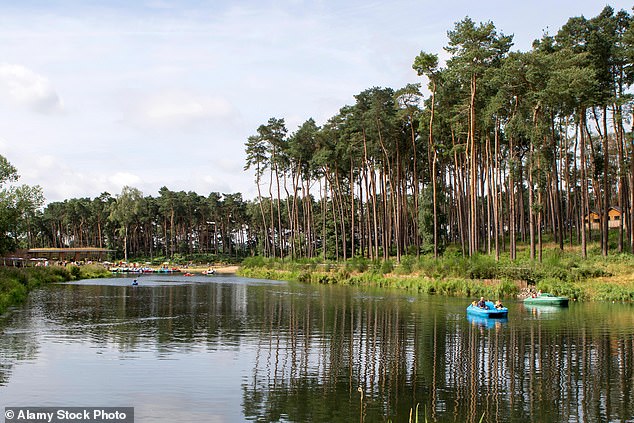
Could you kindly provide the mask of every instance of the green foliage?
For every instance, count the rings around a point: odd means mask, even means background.
[[[416,258],[410,255],[406,255],[401,257],[401,261],[399,265],[395,268],[395,273],[399,275],[406,275],[411,274],[414,270],[415,265],[416,267]]]
[[[634,258],[628,255],[616,255],[605,258],[598,256],[582,261],[575,253],[565,253],[557,250],[545,251],[543,263],[533,262],[524,254],[519,255],[517,260],[511,260],[506,257],[497,262],[493,256],[479,255],[464,257],[457,249],[451,248],[442,256],[436,259],[432,255],[412,256],[403,256],[400,264],[396,265],[393,260],[379,260],[371,262],[362,257],[355,257],[343,263],[316,264],[318,260],[285,261],[255,257],[246,260],[240,272],[242,276],[298,281],[306,283],[337,284],[397,288],[431,294],[471,297],[507,298],[515,296],[519,293],[520,282],[535,286],[543,291],[576,299],[585,300],[594,298],[618,301],[630,301],[630,291],[634,291],[634,286],[611,287],[610,282],[600,282],[599,278],[611,275],[610,267],[634,266]]]
[[[630,287],[626,287],[618,285],[612,284],[605,284],[598,287],[595,294],[594,298],[599,301],[620,302],[634,302],[634,288]]]
[[[241,266],[244,268],[257,268],[264,267],[269,261],[270,260],[262,256],[252,256],[246,258],[242,261]]]
[[[71,265],[70,267],[69,265],[70,271],[70,273],[73,279],[79,279],[81,275],[81,268],[78,266]]]
[[[425,254],[433,253],[434,243],[434,235],[433,206],[433,197],[431,188],[426,188],[420,196],[419,200],[418,223],[419,234],[421,238],[422,248],[422,252]]]
[[[380,273],[384,275],[385,274],[389,274],[390,272],[391,274],[394,269],[394,264],[392,260],[389,259],[382,261],[380,268]]]
[[[475,254],[469,261],[469,265],[470,269],[468,275],[470,279],[495,279],[499,277],[498,264],[492,256],[480,254]]]
[[[97,265],[88,265],[84,266],[71,266],[67,267],[57,266],[24,268],[4,267],[0,267],[0,313],[4,312],[8,307],[19,304],[25,300],[28,293],[31,290],[49,283],[65,282],[75,279],[81,279],[111,276],[110,274],[103,266]]]
[[[576,284],[567,283],[555,278],[545,278],[536,285],[537,289],[553,294],[557,296],[564,296],[568,297],[572,299],[584,299],[584,294],[582,289]]]
[[[44,198],[41,187],[37,186],[32,187],[27,185],[5,187],[4,183],[17,181],[19,177],[17,170],[4,156],[0,155],[0,256],[17,248],[27,248],[25,234],[34,231],[35,221],[44,202]]]
[[[369,261],[365,257],[359,256],[355,256],[347,261],[345,265],[348,271],[357,272],[366,272],[369,268]]]

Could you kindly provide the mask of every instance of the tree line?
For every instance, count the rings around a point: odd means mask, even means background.
[[[249,243],[246,237],[248,222],[248,203],[243,200],[241,194],[221,194],[213,191],[206,197],[192,192],[174,191],[162,186],[157,197],[146,196],[137,188],[124,186],[120,194],[113,196],[106,191],[96,198],[77,198],[50,203],[43,207],[45,201],[41,187],[24,185],[16,186],[10,185],[19,179],[18,171],[4,156],[0,155],[0,255],[20,249],[35,247],[70,248],[100,247],[114,250],[118,258],[144,258],[185,256],[200,254],[227,257],[241,257],[248,253]]]
[[[151,258],[160,257],[173,258],[177,255],[183,257],[200,254],[230,257],[245,256],[248,245],[243,228],[247,226],[247,204],[240,194],[221,194],[214,191],[205,197],[194,192],[174,191],[162,186],[157,197],[146,195],[136,188],[127,186],[116,197],[106,192],[95,198],[81,198],[49,203],[38,220],[38,226],[32,228],[37,245],[57,248],[70,247],[96,247],[116,250],[119,257],[127,261],[129,256]]]
[[[620,252],[634,250],[634,168],[631,126],[634,37],[631,14],[606,7],[596,18],[573,17],[554,35],[544,34],[527,52],[511,51],[513,37],[499,33],[492,22],[476,23],[467,17],[448,30],[447,61],[441,68],[437,54],[422,51],[413,61],[413,68],[427,83],[429,96],[422,96],[420,84],[411,84],[398,89],[374,87],[355,95],[355,104],[344,106],[321,127],[310,118],[289,136],[283,119],[273,117],[246,142],[247,166],[255,172],[260,213],[258,238],[265,255],[312,257],[318,252],[344,259],[358,254],[376,259],[428,251],[437,257],[448,244],[458,245],[464,255],[509,253],[512,260],[517,256],[517,241],[529,244],[531,259],[540,259],[546,235],[563,249],[565,244],[578,245],[586,258],[588,239],[600,240],[602,254],[609,254],[608,209],[615,207],[622,212],[615,248]],[[600,229],[593,234],[585,223],[591,210],[600,214]]]
[[[99,246],[119,250],[123,256],[146,257],[202,253],[302,258],[347,259],[358,255],[377,260],[424,253],[438,256],[452,244],[465,255],[508,253],[515,260],[518,242],[529,246],[531,259],[540,259],[545,238],[564,249],[566,245],[578,247],[585,258],[590,240],[599,240],[604,256],[612,248],[619,252],[634,252],[634,147],[631,128],[633,116],[631,86],[634,79],[634,28],[630,12],[606,7],[595,18],[573,17],[553,35],[545,34],[534,42],[530,51],[512,51],[513,37],[499,32],[492,22],[477,23],[467,17],[448,30],[447,60],[442,67],[437,53],[422,52],[411,61],[422,82],[399,88],[373,87],[354,95],[354,104],[342,106],[337,114],[320,126],[311,117],[290,134],[283,118],[272,117],[245,141],[246,169],[253,172],[258,197],[247,201],[239,194],[199,194],[161,188],[157,197],[145,196],[136,188],[126,186],[116,197],[106,192],[96,198],[80,198],[50,203],[42,210],[41,188],[22,187],[22,202],[18,202],[18,191],[12,190],[11,217],[2,218],[3,250],[16,246],[63,247]],[[609,232],[608,211],[612,206],[622,212],[618,228]],[[590,210],[599,213],[600,230],[585,226]],[[0,175],[0,185],[18,174],[14,170]],[[11,165],[4,158],[2,169]]]

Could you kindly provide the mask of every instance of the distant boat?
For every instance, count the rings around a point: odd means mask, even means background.
[[[497,309],[492,301],[486,301],[487,308],[486,309],[475,306],[471,303],[467,308],[467,314],[483,317],[492,318],[503,318],[508,316],[508,308],[504,307]]]
[[[136,279],[134,280],[133,280],[132,284],[133,286],[137,286],[138,285],[138,281]]]
[[[162,267],[153,271],[156,273],[175,273],[180,272],[180,269],[176,268],[172,268]]]
[[[209,269],[204,271],[201,273],[204,275],[213,275],[217,272],[213,269]]]
[[[187,272],[182,275],[184,276],[194,276],[194,274],[189,272]]]
[[[562,297],[556,296],[552,294],[546,293],[542,293],[534,297],[529,297],[523,300],[525,305],[547,305],[563,307],[567,307],[570,300],[566,297]]]

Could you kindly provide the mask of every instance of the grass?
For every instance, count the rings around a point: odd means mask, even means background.
[[[24,268],[0,267],[0,313],[4,313],[8,307],[14,306],[23,302],[26,298],[29,292],[33,289],[49,283],[61,282],[80,279],[103,277],[111,275],[103,266],[95,265],[87,265],[85,266],[69,266],[65,267],[57,266]]]
[[[542,261],[530,260],[528,248],[519,248],[516,260],[511,260],[508,254],[502,256],[498,262],[493,255],[479,254],[466,258],[456,249],[448,249],[443,256],[437,259],[430,255],[414,256],[403,256],[399,264],[395,260],[373,261],[358,256],[344,262],[332,262],[315,259],[295,261],[255,257],[246,259],[238,273],[246,277],[295,281],[306,283],[333,284],[395,288],[435,294],[466,297],[483,296],[494,298],[512,297],[518,294],[521,286],[532,286],[543,291],[580,300],[634,302],[634,254],[612,254],[606,257],[601,256],[599,251],[590,248],[591,253],[587,259],[582,259],[578,249],[560,250],[555,244],[544,247]]]

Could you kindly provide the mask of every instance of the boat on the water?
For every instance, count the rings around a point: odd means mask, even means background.
[[[209,269],[204,271],[201,273],[204,275],[210,276],[215,274],[215,270],[213,269]]]
[[[569,301],[568,297],[562,297],[556,296],[552,294],[546,293],[542,293],[538,295],[533,297],[532,296],[524,299],[524,305],[549,305],[554,306],[567,307]]]
[[[483,308],[470,304],[467,308],[467,314],[483,317],[490,318],[503,318],[508,316],[508,307],[496,308],[494,303],[490,301],[486,301],[487,308]]]

